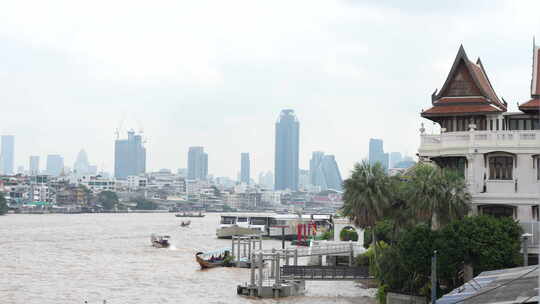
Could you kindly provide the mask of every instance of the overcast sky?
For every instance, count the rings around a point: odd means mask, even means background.
[[[419,143],[420,111],[429,107],[431,93],[442,86],[460,45],[464,46],[471,60],[480,56],[497,93],[508,101],[511,111],[529,96],[533,35],[540,36],[540,1],[422,1],[272,1],[135,1],[19,0],[0,2],[0,134],[15,134],[16,164],[28,167],[28,155],[41,155],[44,169],[46,154],[63,154],[67,166],[72,166],[78,151],[84,147],[91,162],[112,172],[116,127],[142,129],[147,139],[147,170],[186,168],[188,146],[203,145],[209,156],[209,172],[214,175],[235,177],[239,169],[241,152],[251,152],[252,177],[264,170],[273,170],[274,148],[274,125],[281,109],[294,108],[300,122],[300,167],[307,168],[312,151],[321,150],[335,155],[343,175],[348,176],[354,163],[367,157],[369,137],[384,139],[385,150],[415,155]]]

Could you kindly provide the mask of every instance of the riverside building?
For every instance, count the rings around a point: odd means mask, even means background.
[[[432,93],[432,104],[430,108],[422,112],[421,116],[441,125],[441,133],[434,135],[425,133],[425,129],[421,127],[421,143],[418,154],[421,161],[432,161],[441,167],[457,169],[466,179],[472,198],[472,213],[499,216],[509,216],[520,221],[525,231],[531,233],[537,230],[539,218],[540,190],[540,68],[539,60],[540,51],[538,46],[533,46],[533,66],[531,86],[531,98],[519,104],[519,112],[508,112],[507,102],[497,96],[480,59],[475,62],[469,60],[463,47],[460,48],[447,78],[441,89]],[[531,253],[538,253],[538,236],[536,232],[533,240],[536,244]]]

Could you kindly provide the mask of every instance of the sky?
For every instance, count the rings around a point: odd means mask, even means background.
[[[419,113],[431,105],[431,92],[442,86],[461,43],[471,60],[481,57],[496,92],[508,102],[512,111],[529,97],[533,35],[540,41],[540,1],[316,1],[247,0],[243,1],[137,1],[21,0],[0,2],[0,134],[15,135],[15,163],[27,168],[29,155],[40,155],[43,170],[46,154],[63,154],[67,166],[72,166],[80,149],[85,149],[91,162],[108,171],[113,171],[115,130],[142,130],[147,141],[147,170],[186,168],[188,146],[204,146],[209,158],[209,174],[236,177],[240,164],[240,152],[251,153],[252,179],[261,171],[274,170],[274,126],[281,109],[293,108],[300,122],[300,168],[308,168],[312,151],[322,151],[335,155],[343,176],[348,176],[354,164],[367,157],[369,138],[383,138],[385,150],[414,155],[419,145],[419,125],[424,122],[429,133],[436,130],[432,123],[421,119]]]

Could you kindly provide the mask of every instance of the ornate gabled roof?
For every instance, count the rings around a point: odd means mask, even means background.
[[[531,90],[531,97],[532,99],[520,105],[519,109],[524,112],[540,112],[540,47],[535,44],[533,39],[533,56],[532,67]]]
[[[461,45],[447,78],[440,91],[435,91],[432,95],[432,101],[433,107],[422,113],[422,116],[432,116],[433,113],[440,117],[446,113],[450,115],[458,114],[476,114],[490,112],[506,112],[507,108],[506,102],[498,97],[493,88],[482,63],[479,58],[476,63],[471,62],[468,58],[463,47]]]
[[[535,45],[533,41],[533,69],[532,73],[531,90],[531,96],[540,98],[540,47]]]

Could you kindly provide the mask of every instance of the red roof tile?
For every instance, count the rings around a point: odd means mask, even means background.
[[[440,116],[448,114],[459,114],[480,113],[484,113],[503,112],[492,105],[486,104],[472,104],[470,105],[453,105],[435,106],[421,113],[422,116]]]
[[[438,104],[457,103],[488,103],[487,99],[484,97],[442,97],[434,102],[434,104]]]
[[[529,111],[533,110],[540,111],[540,98],[535,98],[519,106],[519,109],[523,111]]]

